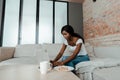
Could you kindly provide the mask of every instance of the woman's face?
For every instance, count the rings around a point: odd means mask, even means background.
[[[62,31],[62,32],[63,37],[67,40],[70,39],[71,35],[67,32],[66,31]]]

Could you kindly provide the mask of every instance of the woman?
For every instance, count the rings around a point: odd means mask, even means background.
[[[65,65],[70,66],[75,68],[75,65],[80,62],[84,61],[88,61],[89,59],[89,58],[85,49],[84,43],[84,39],[79,35],[76,33],[74,33],[74,31],[72,27],[73,26],[67,25],[66,25],[62,27],[61,32],[61,33],[65,39],[65,40],[59,53],[54,60],[51,60],[51,62],[53,65],[54,66]],[[67,46],[69,47],[71,52],[72,52],[70,55],[68,52],[67,56],[63,56],[65,50]],[[62,56],[62,61],[57,61],[61,58]]]

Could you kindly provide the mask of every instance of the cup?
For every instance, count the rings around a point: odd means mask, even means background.
[[[48,71],[49,70],[51,69],[51,65],[49,61],[44,61],[40,62],[40,70],[41,74],[46,74]]]

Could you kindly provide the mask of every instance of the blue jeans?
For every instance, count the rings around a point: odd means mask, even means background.
[[[85,61],[89,61],[90,60],[88,55],[80,55],[78,56],[77,56],[72,60],[65,64],[66,66],[70,66],[75,68],[75,66],[77,63]],[[69,56],[63,56],[62,59],[62,61],[66,60]]]

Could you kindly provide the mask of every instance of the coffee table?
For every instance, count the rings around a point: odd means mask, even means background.
[[[38,68],[38,65],[2,65],[4,66],[0,66],[0,80],[80,80],[80,78],[79,78],[71,72],[68,71],[68,72],[57,71],[53,70],[50,71],[46,74],[41,74]]]

